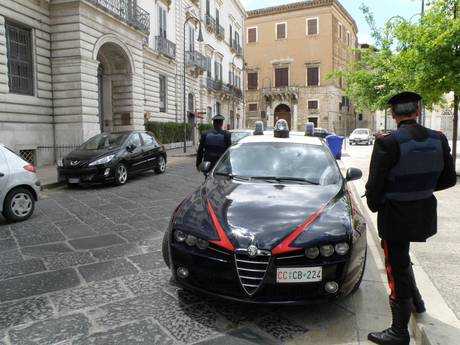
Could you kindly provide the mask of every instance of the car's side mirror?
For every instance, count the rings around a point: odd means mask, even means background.
[[[126,148],[126,149],[128,152],[132,152],[136,149],[136,145],[132,144],[129,144]]]
[[[201,162],[199,166],[199,170],[204,173],[208,173],[211,169],[211,162],[207,161],[202,161],[204,162]]]
[[[346,174],[346,181],[351,181],[360,179],[362,176],[362,172],[360,169],[354,168],[348,168]]]

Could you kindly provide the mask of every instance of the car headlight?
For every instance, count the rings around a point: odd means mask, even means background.
[[[89,166],[92,166],[106,164],[110,162],[114,157],[116,155],[112,154],[98,159],[90,163]]]
[[[187,236],[185,233],[179,230],[176,230],[174,233],[174,237],[177,242],[184,242],[186,240]]]
[[[333,255],[334,253],[334,247],[332,245],[328,244],[329,245],[324,245],[320,247],[320,251],[322,256],[327,257],[329,257]]]
[[[197,240],[197,238],[196,237],[192,235],[188,235],[185,241],[186,244],[190,246],[194,246],[196,244]]]
[[[318,247],[312,247],[305,249],[305,255],[310,259],[314,259],[318,257],[320,253],[320,249],[319,251]]]
[[[209,242],[205,240],[201,239],[198,238],[196,244],[196,245],[199,249],[203,250],[207,249],[208,245],[209,247]]]
[[[59,167],[63,167],[63,162],[62,158],[60,159],[58,159],[56,163],[57,166]]]
[[[344,242],[342,243],[337,243],[335,246],[335,252],[340,255],[344,255],[348,253],[349,249],[349,247],[348,243]]]

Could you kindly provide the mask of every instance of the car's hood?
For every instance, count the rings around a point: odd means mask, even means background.
[[[113,154],[118,152],[120,148],[106,148],[108,149],[94,150],[86,150],[78,149],[71,152],[65,157],[65,159],[70,160],[75,160],[84,161],[96,159],[103,156],[110,154]]]
[[[209,239],[216,239],[216,232],[210,221],[209,212],[207,208],[209,202],[225,232],[236,248],[246,248],[251,244],[256,244],[259,249],[270,250],[293,231],[316,211],[326,204],[330,205],[326,211],[327,214],[343,197],[342,187],[338,185],[323,186],[290,184],[283,185],[266,183],[253,183],[241,182],[219,177],[217,178],[209,178],[202,188],[190,197],[186,201],[178,210],[174,226],[195,232],[199,236]],[[345,236],[346,229],[332,224],[335,229],[335,235]],[[333,218],[343,223],[343,215],[350,211],[342,208],[340,216]]]

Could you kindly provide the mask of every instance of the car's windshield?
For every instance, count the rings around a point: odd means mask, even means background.
[[[238,142],[242,139],[252,134],[249,132],[232,132],[231,135],[231,139],[233,144],[237,143]]]
[[[360,135],[364,134],[367,135],[369,133],[368,130],[364,129],[359,129],[361,130],[357,130],[353,131],[353,134],[356,134]]]
[[[229,149],[217,166],[214,171],[214,175],[227,175],[235,177],[248,178],[255,180],[261,180],[291,183],[303,183],[325,185],[336,184],[341,181],[341,176],[336,164],[328,151],[323,146],[295,143],[269,142],[271,143],[246,143],[235,146]]]
[[[105,133],[101,133],[91,138],[80,146],[80,149],[85,150],[98,150],[111,148],[115,148],[121,146],[125,140],[128,134],[120,133],[111,133],[113,134]]]

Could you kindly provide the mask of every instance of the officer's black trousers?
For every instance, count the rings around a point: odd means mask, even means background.
[[[409,242],[398,242],[382,240],[381,244],[385,255],[385,263],[389,286],[391,291],[390,298],[395,301],[402,299],[408,299],[413,297],[413,288],[415,288],[411,285],[416,283],[411,280],[411,262],[409,252]]]

